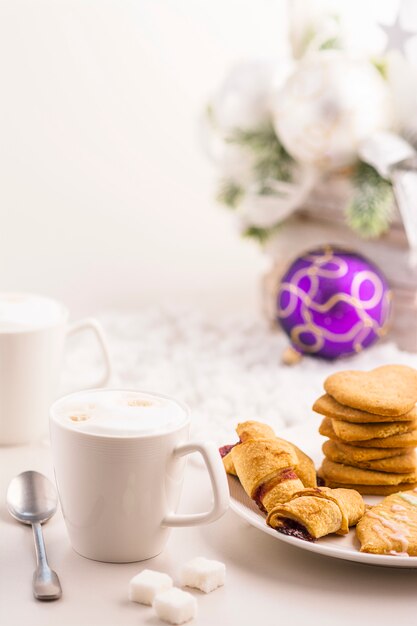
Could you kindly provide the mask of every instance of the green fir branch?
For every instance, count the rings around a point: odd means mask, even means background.
[[[245,193],[243,188],[232,180],[228,179],[223,179],[220,184],[217,195],[217,201],[225,205],[231,209],[235,209],[238,205],[242,199]]]
[[[346,217],[348,225],[362,237],[370,239],[379,237],[389,229],[393,213],[394,201],[394,197],[392,186],[388,181],[381,177],[375,169],[367,163],[359,162],[353,175],[354,195],[346,209]]]
[[[242,234],[245,237],[250,238],[256,241],[262,245],[266,244],[269,239],[279,231],[280,227],[280,223],[268,228],[252,226],[247,227]]]
[[[273,125],[270,123],[253,130],[236,129],[232,135],[226,141],[238,145],[251,151],[254,157],[254,172],[258,180],[262,182],[269,179],[280,180],[286,182],[292,182],[294,161],[285,149],[279,140],[274,130]]]
[[[384,80],[387,80],[388,76],[388,63],[386,58],[382,57],[375,57],[371,59],[371,62]]]
[[[326,50],[337,50],[342,48],[342,46],[340,40],[337,36],[334,36],[324,41],[319,47],[319,51]]]

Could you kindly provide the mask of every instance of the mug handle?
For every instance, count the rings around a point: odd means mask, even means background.
[[[101,379],[94,384],[88,385],[92,387],[104,387],[109,382],[112,372],[110,356],[107,344],[102,327],[96,319],[92,318],[88,318],[72,323],[67,330],[67,336],[83,330],[92,330],[96,336],[96,337],[101,348],[104,359],[105,367],[105,372]]]
[[[174,527],[189,526],[194,526],[215,521],[225,513],[229,505],[229,489],[225,470],[218,450],[214,443],[210,442],[189,442],[179,446],[174,451],[174,455],[183,456],[195,452],[199,452],[202,456],[208,471],[211,483],[214,499],[213,508],[205,513],[187,514],[181,514],[171,513],[164,517],[161,525]]]

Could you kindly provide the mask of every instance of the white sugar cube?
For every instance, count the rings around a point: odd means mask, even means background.
[[[159,618],[171,624],[182,624],[194,618],[197,614],[197,603],[195,598],[189,593],[175,587],[171,588],[156,595],[153,604],[154,610]]]
[[[181,570],[181,585],[199,589],[206,593],[208,593],[221,586],[224,585],[226,569],[225,564],[219,561],[209,559],[202,557],[197,557],[184,564]]]
[[[136,602],[148,605],[152,605],[155,597],[158,593],[170,589],[173,585],[173,581],[171,577],[164,573],[148,569],[144,569],[130,580],[129,587],[129,599]]]

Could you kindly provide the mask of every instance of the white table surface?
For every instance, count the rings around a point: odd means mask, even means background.
[[[165,571],[176,579],[179,566],[188,559],[198,556],[219,559],[227,564],[227,585],[207,595],[191,590],[198,600],[199,616],[189,626],[232,626],[320,624],[369,624],[374,625],[411,624],[413,611],[417,605],[417,570],[404,570],[361,565],[312,554],[285,544],[250,526],[230,510],[217,522],[200,528],[174,529],[164,552],[153,560],[130,564],[108,564],[91,561],[76,554],[70,546],[60,510],[44,528],[44,533],[50,565],[59,573],[63,589],[62,599],[49,603],[42,603],[32,598],[31,579],[35,563],[32,535],[29,528],[14,521],[6,511],[5,496],[8,483],[16,474],[28,469],[38,470],[53,478],[50,450],[45,446],[0,448],[0,625],[5,626],[75,626],[162,625],[151,609],[128,601],[127,590],[129,579],[145,567]],[[185,511],[204,510],[209,505],[210,489],[204,470],[190,460],[188,464],[181,509]]]

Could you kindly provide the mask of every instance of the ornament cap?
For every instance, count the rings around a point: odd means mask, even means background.
[[[295,365],[301,362],[303,355],[296,348],[292,346],[288,346],[284,351],[282,355],[282,362],[284,365],[291,366]]]

